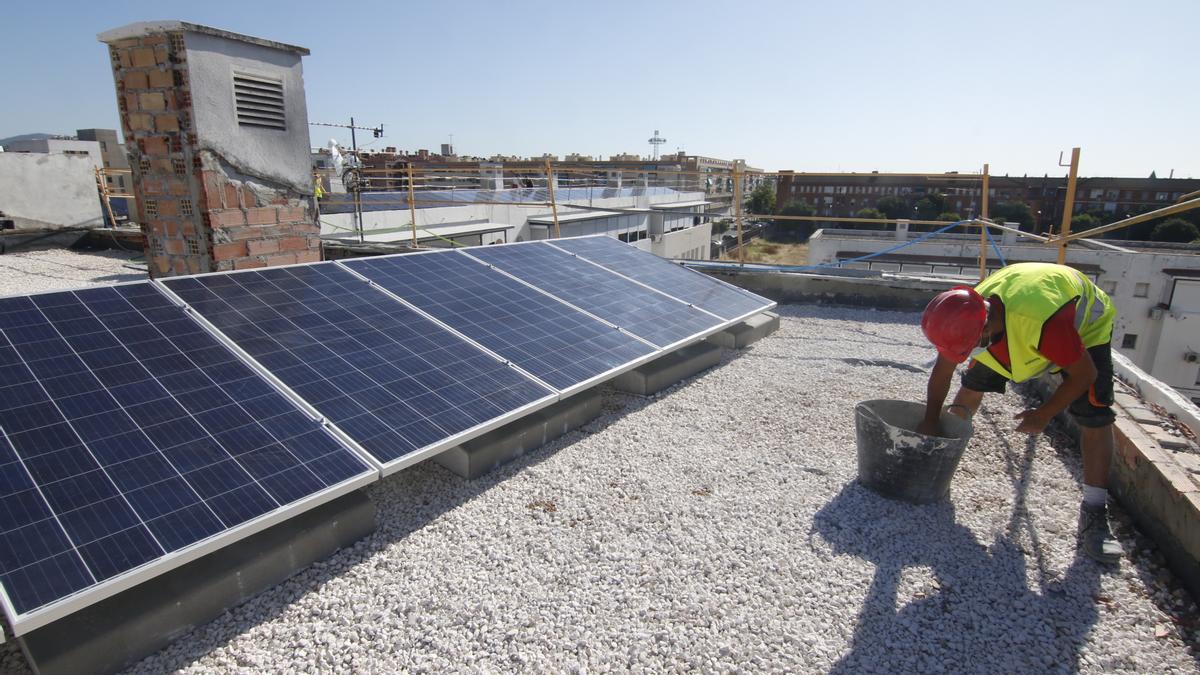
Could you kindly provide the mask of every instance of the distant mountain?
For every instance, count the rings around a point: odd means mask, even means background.
[[[42,133],[29,133],[31,134],[26,134],[0,139],[0,147],[14,142],[36,140],[41,140],[54,137],[54,134]]]

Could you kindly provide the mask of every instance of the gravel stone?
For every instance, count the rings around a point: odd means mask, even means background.
[[[84,252],[65,249],[36,249],[11,252],[0,256],[0,296],[29,294],[46,291],[73,289],[91,285],[103,285],[132,281],[145,281],[148,277],[143,265],[136,265],[131,262],[138,253],[117,250]]]
[[[932,358],[913,314],[785,305],[779,332],[680,385],[645,399],[606,390],[600,419],[476,481],[466,482],[430,461],[412,467],[368,488],[380,511],[376,533],[202,626],[132,668],[132,672],[200,673],[257,670],[296,672],[698,670],[885,672],[1195,672],[1196,607],[1161,564],[1161,556],[1116,508],[1117,533],[1131,555],[1110,571],[1075,553],[1074,530],[1080,496],[1078,452],[1049,435],[1033,438],[1014,432],[1012,416],[1025,407],[1018,393],[987,397],[946,503],[915,507],[881,498],[857,483],[853,405],[869,398],[922,399],[926,379],[915,372]],[[18,651],[6,645],[0,670],[25,668]]]

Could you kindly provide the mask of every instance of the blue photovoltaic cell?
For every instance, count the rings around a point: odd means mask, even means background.
[[[664,347],[721,325],[722,320],[679,301],[631,281],[603,268],[541,242],[532,242],[512,245],[470,248],[469,254],[659,346]]]
[[[774,306],[773,302],[749,292],[673,263],[608,236],[590,236],[552,240],[550,244],[577,255],[728,320],[740,318],[755,312],[768,310]]]
[[[654,348],[455,251],[345,260],[341,263],[375,282],[558,389],[563,390],[654,352]]]
[[[164,280],[165,284],[249,354],[384,464],[548,397],[553,393],[333,263]]]
[[[24,614],[367,472],[371,468],[300,411],[147,282],[129,285],[0,299],[0,581],[17,615]]]

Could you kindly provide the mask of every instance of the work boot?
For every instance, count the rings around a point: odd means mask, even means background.
[[[1081,505],[1078,527],[1078,548],[1091,558],[1105,564],[1116,564],[1124,552],[1122,547],[1112,534],[1109,526],[1106,506],[1092,507]]]

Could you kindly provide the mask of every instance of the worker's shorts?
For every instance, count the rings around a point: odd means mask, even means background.
[[[1113,370],[1110,342],[1087,349],[1097,370],[1097,379],[1086,393],[1078,398],[1069,406],[1068,411],[1080,426],[1091,428],[1097,428],[1112,424],[1115,420],[1115,415],[1112,410],[1113,399]],[[965,388],[980,392],[1005,393],[1008,379],[977,361],[973,361],[961,379],[961,384]],[[1060,372],[1063,377],[1067,377],[1066,372]]]

